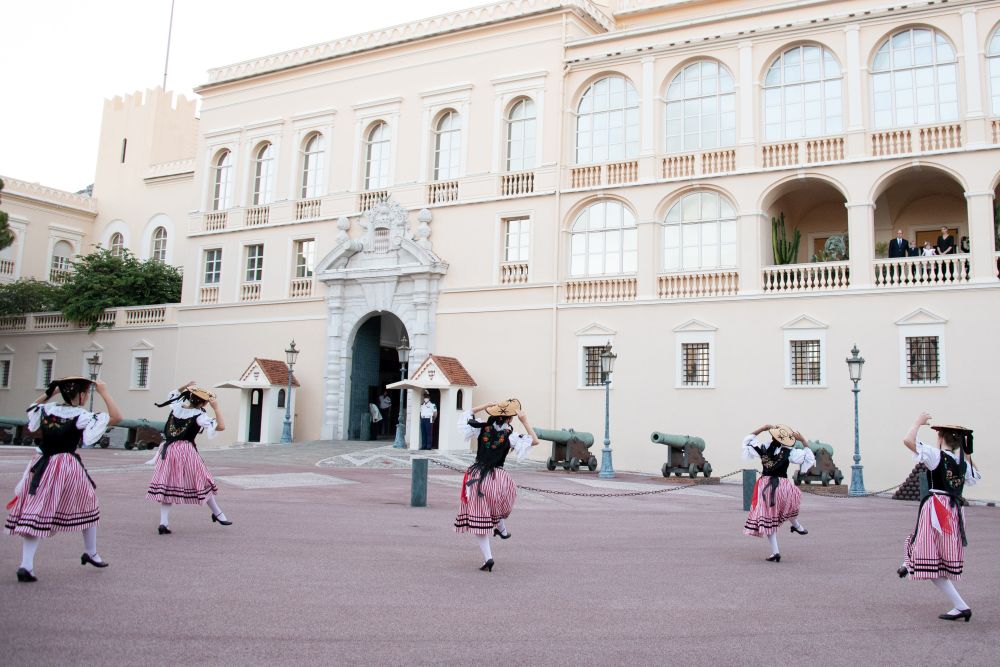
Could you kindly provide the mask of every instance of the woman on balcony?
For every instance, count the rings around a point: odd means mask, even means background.
[[[762,464],[762,476],[758,479],[753,491],[750,512],[744,526],[744,534],[756,537],[767,536],[772,554],[765,560],[779,563],[781,559],[776,532],[785,521],[791,522],[791,532],[803,535],[809,534],[798,520],[802,492],[786,477],[789,464],[797,464],[804,473],[816,464],[815,456],[800,433],[787,426],[779,424],[761,426],[743,440],[743,459],[761,458]],[[797,440],[803,444],[801,449],[792,448]],[[760,437],[765,431],[769,434],[766,440]]]
[[[99,509],[94,484],[76,451],[81,441],[86,445],[93,445],[103,436],[107,428],[121,421],[121,415],[103,382],[72,376],[50,382],[45,391],[28,409],[28,431],[40,431],[41,439],[40,453],[33,458],[16,488],[14,499],[6,506],[11,510],[5,525],[5,532],[22,536],[22,563],[16,574],[19,582],[37,582],[34,569],[34,556],[41,539],[54,533],[82,531],[85,549],[80,564],[104,568],[108,565],[97,552],[96,540]],[[109,412],[93,414],[81,406],[87,404],[92,384],[105,403]],[[48,402],[58,389],[63,403]]]
[[[460,434],[467,440],[477,439],[477,451],[475,463],[468,468],[462,482],[459,512],[454,524],[456,532],[475,534],[485,562],[479,569],[491,572],[494,565],[489,538],[494,535],[507,540],[510,536],[504,521],[511,513],[516,496],[515,484],[503,468],[508,453],[513,448],[519,461],[525,457],[530,447],[537,445],[539,441],[521,408],[520,402],[515,398],[497,403],[489,403],[475,408],[463,415],[459,425]],[[515,414],[528,434],[514,432],[511,424]],[[486,423],[475,420],[475,414],[484,411],[488,416]]]
[[[927,445],[917,440],[917,433],[920,427],[930,422],[929,413],[921,413],[903,440],[904,445],[914,453],[914,459],[926,466],[930,492],[921,500],[916,526],[905,542],[904,563],[896,572],[902,578],[908,576],[913,580],[930,580],[952,601],[953,609],[938,616],[943,620],[971,620],[971,610],[958,593],[952,581],[960,579],[964,565],[964,548],[967,544],[962,495],[965,485],[973,485],[982,478],[971,458],[973,447],[972,430],[961,426],[945,425],[931,427],[938,432],[937,446]]]
[[[173,533],[169,527],[169,513],[172,504],[208,504],[212,512],[211,520],[225,526],[231,525],[215,499],[217,487],[197,450],[194,438],[203,431],[208,439],[226,428],[214,394],[196,386],[193,380],[171,392],[165,402],[157,404],[157,407],[171,406],[164,430],[165,439],[157,454],[154,472],[146,498],[161,505],[158,533],[162,535]],[[211,405],[215,418],[209,417],[204,408],[206,404]]]

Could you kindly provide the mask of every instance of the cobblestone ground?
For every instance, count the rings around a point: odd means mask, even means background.
[[[97,484],[102,510],[98,547],[111,566],[101,571],[78,564],[83,542],[77,533],[44,539],[36,559],[37,584],[19,584],[14,577],[20,554],[20,539],[0,537],[0,649],[4,664],[325,665],[673,664],[696,665],[846,664],[907,665],[995,665],[1000,636],[1000,513],[992,507],[968,508],[969,545],[966,576],[958,585],[975,612],[971,623],[949,624],[936,618],[950,607],[931,584],[896,579],[903,538],[914,524],[916,504],[877,498],[804,496],[801,518],[811,533],[803,537],[781,531],[782,563],[766,563],[767,542],[742,536],[741,486],[723,483],[649,495],[607,498],[521,490],[509,525],[513,539],[492,541],[497,566],[491,574],[478,571],[481,558],[472,538],[452,532],[461,472],[430,465],[428,508],[409,508],[411,453],[375,443],[300,443],[202,452],[220,487],[219,501],[235,525],[221,528],[204,507],[176,506],[171,515],[172,536],[157,536],[158,506],[142,499],[152,471],[149,451],[87,450],[81,453]],[[623,473],[608,482],[591,473],[550,472],[535,463],[509,467],[519,485],[576,494],[627,493],[673,489],[677,481]],[[31,455],[26,448],[0,448],[0,488],[10,493]],[[431,452],[429,457],[462,470],[472,457]]]

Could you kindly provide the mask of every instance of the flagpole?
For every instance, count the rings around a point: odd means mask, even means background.
[[[175,0],[171,0],[171,5],[170,18],[168,28],[168,34],[165,60],[162,86],[164,91],[166,91],[167,77],[167,73],[169,61],[170,47],[172,35],[172,25],[173,21]]]

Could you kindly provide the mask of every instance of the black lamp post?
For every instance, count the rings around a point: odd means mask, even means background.
[[[405,388],[400,387],[399,410],[397,426],[393,447],[404,449],[406,448],[405,439]],[[406,336],[403,337],[397,349],[398,358],[400,363],[401,380],[405,380],[407,376],[408,361],[411,350]]]
[[[850,378],[853,383],[854,405],[854,451],[851,481],[849,491],[849,496],[865,496],[865,489],[863,479],[863,467],[860,463],[861,458],[859,448],[859,413],[858,406],[859,390],[858,386],[862,375],[862,370],[865,360],[860,355],[858,348],[855,344],[851,351],[852,356],[846,359],[849,369]]]
[[[600,355],[602,379],[605,389],[606,398],[605,413],[605,434],[601,468],[598,477],[607,479],[615,477],[612,461],[612,453],[610,447],[609,415],[610,399],[610,389],[611,377],[617,357],[613,350],[609,340]]]
[[[296,347],[294,339],[285,351],[286,355],[286,361],[288,369],[287,378],[288,383],[286,397],[286,410],[282,434],[280,442],[284,444],[292,443],[291,422],[292,384],[293,372],[293,367],[300,352]]]

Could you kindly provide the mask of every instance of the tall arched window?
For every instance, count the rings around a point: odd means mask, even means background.
[[[365,190],[372,190],[387,187],[389,183],[390,159],[390,144],[391,136],[388,124],[384,122],[378,122],[369,132],[366,138]]]
[[[583,94],[577,109],[576,138],[576,164],[586,164],[607,162],[634,158],[638,155],[639,143],[639,97],[633,85],[622,76],[612,76],[596,80]]]
[[[507,126],[506,136],[507,146],[506,154],[507,156],[506,171],[515,171],[531,169],[535,167],[536,134],[536,114],[534,101],[527,97],[518,101],[511,107],[506,120]]]
[[[946,38],[935,30],[920,28],[900,31],[884,42],[877,51],[872,64],[872,78],[873,122],[878,129],[957,120],[959,116],[956,60],[954,48]]]
[[[50,268],[50,282],[61,284],[67,279],[72,266],[71,260],[74,253],[72,245],[68,241],[62,240],[58,240],[53,247]]]
[[[686,151],[711,149],[722,146],[731,146],[736,144],[736,118],[734,80],[729,71],[716,62],[707,60],[689,64],[675,76],[668,88],[666,98],[666,122],[667,152],[672,153]]]
[[[593,204],[578,215],[571,228],[571,265],[570,272],[572,276],[589,276],[611,274],[634,273],[637,267],[637,235],[635,215],[620,202],[612,200]]]
[[[223,150],[217,156],[213,164],[213,193],[212,210],[225,210],[231,208],[232,204],[232,153],[228,150]]]
[[[820,46],[804,45],[785,50],[773,63],[766,74],[764,84],[764,108],[765,140],[770,141],[837,134],[843,131],[843,97],[841,68],[831,51]]]
[[[689,271],[733,266],[737,265],[736,246],[736,215],[734,207],[728,199],[713,192],[695,192],[684,196],[670,208],[664,221],[663,267],[665,271]]]
[[[252,205],[261,206],[269,204],[273,196],[274,172],[274,153],[273,144],[266,142],[257,148],[254,155],[254,176],[252,192]]]
[[[325,154],[322,134],[314,133],[306,139],[303,145],[300,198],[311,198],[321,196],[325,169]]]
[[[990,81],[991,111],[993,116],[1000,116],[1000,29],[991,38],[987,51],[988,67]]]
[[[154,260],[164,262],[166,261],[168,236],[165,227],[159,226],[154,231],[152,236],[150,257]]]
[[[440,117],[435,127],[434,180],[449,180],[459,177],[461,141],[461,123],[459,114],[454,111],[448,111]]]
[[[109,243],[109,248],[113,256],[119,257],[123,254],[124,246],[124,238],[122,233],[117,232],[111,235]]]

